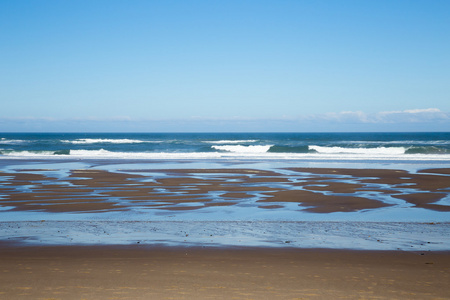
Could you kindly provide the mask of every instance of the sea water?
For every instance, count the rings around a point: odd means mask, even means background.
[[[450,132],[436,132],[434,133],[0,133],[0,159],[16,158],[91,159],[215,159],[223,160],[240,159],[273,160],[330,161],[398,161],[415,162],[419,161],[450,162]]]

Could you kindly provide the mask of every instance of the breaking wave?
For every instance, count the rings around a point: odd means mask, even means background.
[[[23,140],[11,139],[1,138],[0,140],[0,144],[7,145],[14,145],[27,143],[29,141]]]
[[[329,133],[320,134],[278,133],[257,134],[253,133],[207,133],[203,134],[199,133],[186,134],[176,133],[130,134],[108,133],[83,134],[79,133],[23,133],[19,134],[3,133],[0,137],[0,158],[32,159],[81,159],[85,158],[102,159],[214,159],[256,159],[260,160],[269,159],[318,160],[401,160],[405,161],[426,160],[450,161],[450,133],[416,133],[412,134],[362,133],[349,134]]]
[[[204,141],[205,143],[218,144],[235,144],[252,143],[257,142],[257,140],[219,140],[215,141]]]
[[[0,150],[0,155],[18,157],[39,157],[43,156],[64,155],[70,155],[70,150],[66,150],[48,151],[41,151],[37,150],[33,151],[29,150],[20,151],[8,150],[2,150],[4,149]]]
[[[388,147],[366,148],[348,148],[333,146],[335,147],[313,146],[308,146],[309,149],[318,152],[316,153],[333,154],[368,154],[372,155],[376,154],[381,155],[396,155],[405,154],[406,149],[403,147]]]
[[[264,153],[268,152],[272,145],[252,145],[248,146],[238,145],[225,145],[221,146],[212,146],[212,148],[222,151],[232,152],[235,153]]]
[[[103,143],[120,144],[124,144],[141,143],[152,142],[150,141],[137,140],[133,139],[100,139],[86,138],[86,139],[66,140],[62,140],[63,143],[82,144],[94,144]],[[153,142],[158,142],[156,141],[152,141]]]

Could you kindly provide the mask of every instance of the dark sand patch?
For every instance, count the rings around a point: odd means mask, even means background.
[[[173,177],[169,178],[165,178],[156,180],[158,184],[164,186],[173,186],[178,187],[180,186],[191,185],[195,186],[200,185],[210,185],[217,182],[221,182],[224,180],[212,178],[214,179],[202,179],[187,177]]]
[[[149,172],[160,172],[170,174],[177,174],[181,173],[188,174],[208,174],[212,173],[219,174],[236,174],[240,175],[245,174],[263,176],[279,176],[280,174],[276,172],[264,170],[252,169],[164,169],[160,170],[149,170]]]
[[[389,206],[391,205],[383,203],[383,202],[360,197],[350,196],[342,196],[326,195],[314,192],[302,190],[291,190],[287,191],[280,191],[273,194],[273,197],[256,201],[259,202],[269,202],[273,203],[278,202],[295,202],[300,204],[298,205],[309,207],[304,210],[306,211],[320,213],[343,212],[353,212],[362,210],[379,208]]]
[[[280,205],[268,205],[264,206],[258,206],[259,208],[268,209],[273,209],[284,208],[284,206]]]
[[[349,183],[341,182],[334,182],[318,181],[318,182],[310,184],[309,183],[304,185],[304,189],[316,191],[322,191],[326,192],[328,191],[334,193],[345,193],[347,194],[354,193],[359,189],[360,189],[366,185],[360,184]],[[318,184],[316,185],[313,184]]]
[[[86,193],[92,193],[96,191],[95,189],[76,187],[65,185],[50,184],[47,184],[43,185],[35,185],[32,190],[38,193],[45,193],[43,192],[52,193],[60,193],[71,194],[76,195]]]
[[[430,175],[421,174],[417,174],[412,176],[411,184],[410,187],[412,187],[423,190],[434,191],[438,191],[445,190],[449,191],[450,185],[450,177],[448,176]]]
[[[0,176],[9,177],[8,181],[16,183],[20,183],[18,182],[25,183],[31,181],[39,181],[54,180],[57,178],[53,177],[49,177],[41,174],[25,173],[6,173],[0,172]]]
[[[433,204],[442,199],[448,195],[444,193],[415,193],[413,194],[397,195],[393,195],[393,197],[404,200],[418,207],[439,211],[443,211],[450,212],[450,206],[445,205]]]
[[[287,178],[281,177],[246,177],[248,178],[244,178],[243,181],[245,183],[288,183],[292,182]]]
[[[79,197],[71,199],[43,199],[39,201],[34,200],[18,201],[0,201],[1,205],[6,206],[13,206],[15,211],[35,211],[58,212],[92,212],[124,210],[126,207],[118,204],[104,201],[99,198],[77,198]]]
[[[122,197],[128,199],[133,199],[137,197],[148,197],[154,193],[155,193],[155,189],[151,188],[130,188],[126,189],[120,188],[120,190],[104,191],[103,191],[98,194],[103,195],[109,197]]]
[[[315,174],[330,175],[343,175],[355,177],[371,177],[396,178],[400,176],[406,176],[410,174],[406,171],[402,170],[380,169],[344,169],[322,168],[287,168],[290,170],[298,172]]]
[[[435,168],[433,169],[427,169],[419,170],[418,173],[434,173],[439,174],[450,175],[450,169],[448,168]]]
[[[99,187],[103,186],[107,184],[111,184],[118,183],[125,184],[130,183],[127,181],[146,178],[141,175],[111,172],[100,170],[73,170],[69,176],[69,178],[74,179],[70,181],[76,185],[85,185],[89,187]]]
[[[352,180],[356,180],[360,183],[365,184],[381,184],[390,185],[394,187],[403,187],[414,188],[429,191],[435,191],[449,189],[450,187],[450,176],[444,176],[428,174],[412,174],[406,171],[400,170],[376,169],[339,169],[317,168],[291,168],[291,170],[298,172],[325,175],[343,175],[351,177]],[[450,171],[450,169],[436,169],[445,174]],[[325,177],[320,180],[325,181],[329,179],[329,177]]]

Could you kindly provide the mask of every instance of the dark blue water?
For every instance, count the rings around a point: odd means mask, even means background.
[[[450,132],[442,133],[0,133],[0,157],[47,157],[51,156],[70,157],[147,158],[201,158],[242,157],[263,159],[268,158],[294,158],[336,159],[340,158],[383,159],[416,159],[445,160],[450,159]]]

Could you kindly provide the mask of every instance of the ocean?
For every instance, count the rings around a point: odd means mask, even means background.
[[[228,160],[232,159],[324,161],[358,160],[363,161],[419,161],[450,162],[450,132],[420,133],[0,133],[0,159],[22,158],[85,159],[210,159]]]

